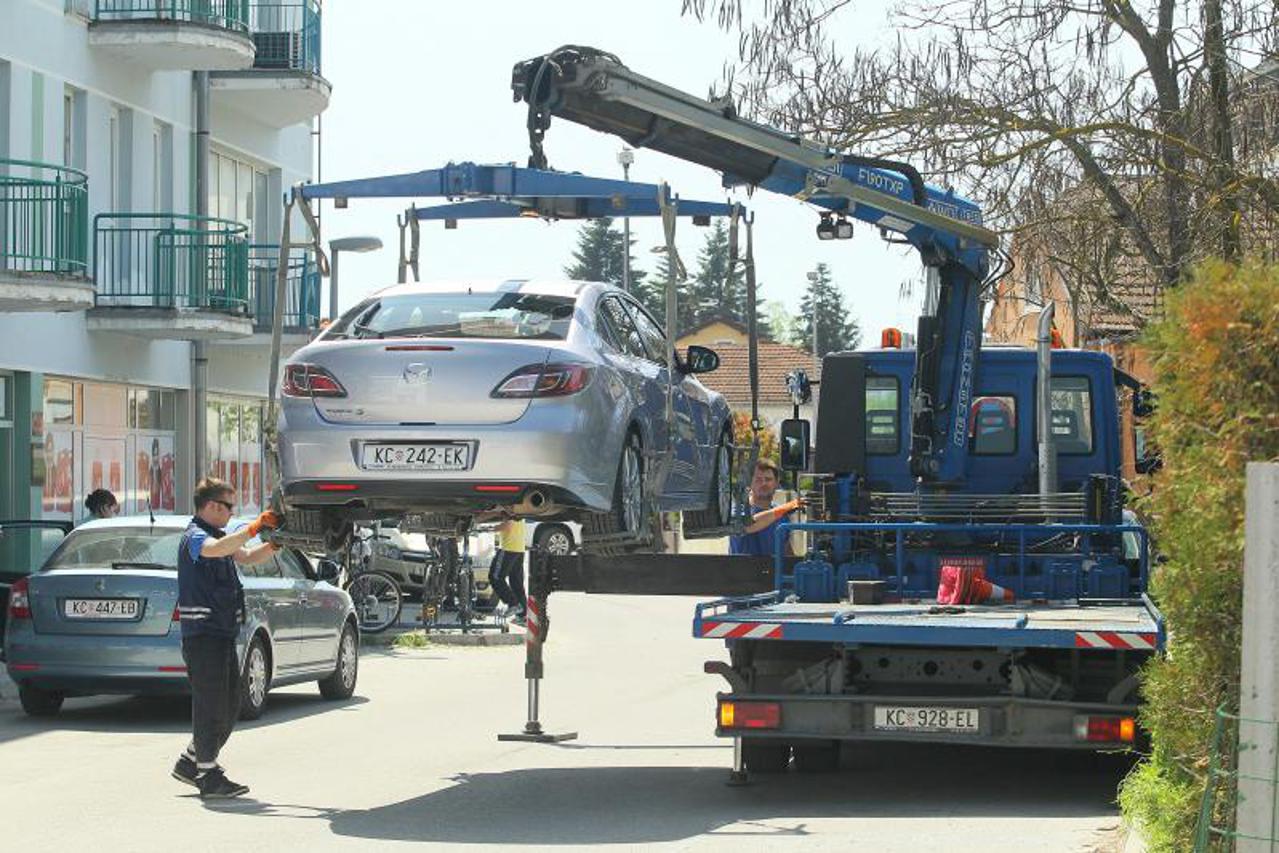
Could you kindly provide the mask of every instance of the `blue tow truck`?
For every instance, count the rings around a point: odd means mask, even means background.
[[[782,468],[814,476],[808,522],[783,525],[766,591],[716,598],[695,607],[693,636],[725,641],[731,660],[707,663],[730,687],[717,695],[716,734],[735,739],[735,773],[781,771],[793,759],[801,770],[833,766],[841,741],[892,740],[1089,749],[1127,747],[1137,739],[1138,668],[1165,647],[1165,623],[1147,593],[1151,556],[1147,533],[1123,507],[1120,404],[1130,397],[1136,414],[1145,414],[1136,384],[1101,353],[1051,348],[1051,308],[1044,310],[1038,349],[982,346],[983,297],[1010,264],[975,204],[949,191],[927,186],[910,165],[841,153],[739,117],[730,99],[701,100],[636,73],[608,52],[573,45],[517,64],[511,77],[515,100],[527,102],[532,166],[545,166],[544,138],[554,116],[720,171],[726,186],[757,187],[795,197],[817,207],[819,239],[851,237],[853,221],[870,223],[889,241],[916,247],[930,275],[930,297],[911,350],[900,347],[901,333],[885,335],[885,348],[829,355],[824,359],[815,426],[794,418],[782,424]],[[690,574],[737,589],[762,580],[722,559],[650,556],[656,586]],[[938,602],[942,573],[964,567],[995,587],[999,601]],[[807,541],[799,561],[784,559],[783,541],[802,531]],[[588,578],[622,570],[615,562],[579,569]],[[796,376],[796,412],[810,383]]]

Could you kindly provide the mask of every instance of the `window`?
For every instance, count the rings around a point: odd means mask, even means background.
[[[626,304],[632,315],[646,351],[648,360],[664,365],[666,361],[666,338],[661,329],[653,319],[637,304],[628,300]]]
[[[865,405],[866,427],[866,453],[873,455],[894,455],[899,452],[900,420],[899,383],[895,377],[868,376],[866,380]]]
[[[1051,379],[1052,434],[1057,453],[1063,455],[1087,455],[1093,451],[1093,440],[1091,422],[1091,397],[1088,377],[1055,377]]]
[[[73,385],[70,381],[55,379],[46,379],[44,386],[44,416],[46,424],[75,424],[75,411],[73,391]]]
[[[630,314],[617,298],[610,297],[601,301],[601,315],[610,329],[614,340],[620,343],[620,349],[624,354],[640,358],[648,358],[640,333],[636,328]]]
[[[129,392],[129,427],[144,430],[175,430],[175,394],[171,391],[141,388],[132,388]]]
[[[223,152],[211,150],[209,169],[209,216],[243,223],[250,228],[250,237],[262,241],[265,237],[265,222],[256,222],[260,210],[264,210],[263,206],[255,202],[255,197],[263,195],[266,184],[266,174],[249,163]]]
[[[976,398],[970,410],[969,433],[971,452],[976,455],[1006,455],[1015,453],[1017,444],[1016,399],[1010,395],[987,395]]]
[[[513,291],[491,292],[439,292],[391,296],[367,302],[345,315],[326,333],[326,338],[436,337],[498,339],[566,340],[573,315],[575,299],[570,296],[543,295]]]
[[[282,550],[275,555],[275,559],[278,563],[283,577],[292,580],[308,580],[308,574],[298,557],[292,551]]]

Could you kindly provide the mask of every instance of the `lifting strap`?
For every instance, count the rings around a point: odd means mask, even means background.
[[[759,389],[756,269],[753,252],[753,213],[746,218],[746,240],[745,273],[748,338],[748,366],[751,402],[751,422],[752,438],[750,454],[745,461],[746,465],[742,472],[740,482],[749,484],[759,458],[760,442],[760,433],[763,427],[759,413]],[[742,514],[748,524],[751,512],[748,499],[742,502]]]

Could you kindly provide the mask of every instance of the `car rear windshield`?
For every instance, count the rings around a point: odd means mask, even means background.
[[[150,567],[176,570],[179,546],[183,532],[170,529],[156,530],[141,528],[107,528],[72,532],[44,566],[46,571],[64,569],[91,568],[109,568],[115,566]]]
[[[517,292],[434,292],[381,297],[366,301],[342,317],[327,333],[326,338],[444,337],[457,338],[565,340],[574,312],[575,299],[570,296],[556,296]]]

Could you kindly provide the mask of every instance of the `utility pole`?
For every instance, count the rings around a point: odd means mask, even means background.
[[[630,239],[629,216],[625,216],[623,222],[624,249],[623,264],[623,289],[627,292],[631,292],[630,281]],[[617,155],[617,159],[623,169],[624,180],[629,181],[629,169],[634,160],[634,153],[632,149],[624,147]]]

